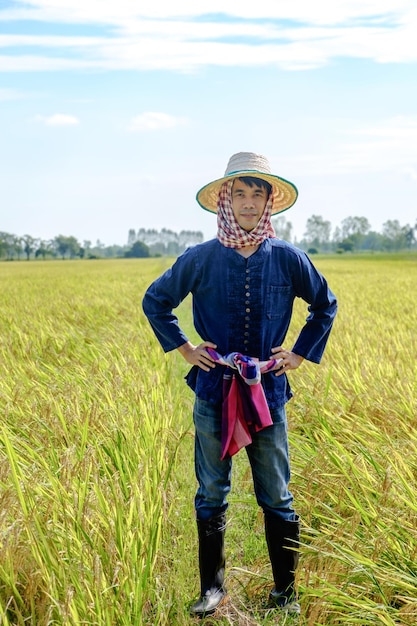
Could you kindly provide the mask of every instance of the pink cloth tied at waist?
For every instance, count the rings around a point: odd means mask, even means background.
[[[261,381],[261,375],[274,369],[278,361],[274,359],[263,361],[234,352],[222,356],[210,347],[205,349],[218,364],[226,365],[227,369],[223,377],[222,431],[222,438],[221,461],[228,455],[232,456],[251,443],[253,434],[273,424]]]

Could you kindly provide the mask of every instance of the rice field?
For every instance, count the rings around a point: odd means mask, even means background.
[[[141,297],[146,286],[170,264],[169,259],[23,262],[0,263],[0,626],[94,625],[101,626],[180,625],[199,623],[188,616],[188,604],[199,594],[197,543],[193,507],[195,484],[193,465],[192,395],[182,379],[189,367],[176,352],[164,356],[141,312]],[[322,365],[306,364],[289,374],[295,396],[288,405],[292,467],[291,486],[302,522],[302,543],[298,582],[302,612],[297,625],[415,625],[417,621],[417,256],[376,256],[362,257],[320,257],[315,260],[339,298],[339,313]],[[228,601],[211,623],[246,626],[295,623],[289,617],[269,610],[266,602],[272,580],[263,533],[263,520],[255,501],[246,457],[243,450],[236,458],[226,537]],[[306,313],[298,301],[287,343],[289,347]],[[180,305],[180,319],[194,341],[189,300]]]

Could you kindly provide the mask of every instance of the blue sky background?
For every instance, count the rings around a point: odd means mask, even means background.
[[[126,244],[129,228],[157,228],[202,230],[207,238],[216,235],[215,217],[197,207],[195,191],[211,180],[222,176],[231,153],[248,150],[267,154],[274,172],[297,184],[300,200],[285,214],[299,240],[303,236],[307,217],[316,213],[336,226],[347,216],[366,216],[376,231],[390,218],[414,226],[417,220],[417,6],[415,0],[341,0],[333,5],[326,0],[263,0],[256,2],[214,0],[207,4],[190,0],[144,2],[139,0],[0,0],[0,231],[49,239],[59,234],[76,236],[81,241]]]

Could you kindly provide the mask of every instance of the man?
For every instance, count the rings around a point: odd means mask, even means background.
[[[270,603],[291,612],[300,612],[294,585],[298,554],[300,520],[293,508],[293,497],[289,489],[290,473],[285,405],[292,395],[286,372],[298,368],[304,359],[320,363],[336,312],[336,300],[325,280],[304,253],[288,243],[276,238],[270,217],[294,205],[298,192],[293,184],[271,173],[267,159],[261,155],[243,152],[232,156],[223,177],[208,184],[197,193],[197,201],[205,209],[217,214],[217,238],[189,249],[160,277],[149,287],[143,300],[143,308],[164,351],[177,349],[192,367],[185,380],[195,393],[194,415],[195,433],[195,468],[198,485],[195,504],[199,542],[200,598],[191,608],[191,614],[202,616],[213,613],[225,597],[224,578],[224,541],[233,454],[244,444],[250,462],[257,501],[264,513],[265,532],[275,585],[269,595]],[[191,343],[180,327],[173,311],[188,293],[192,293],[194,325],[202,341],[197,347]],[[283,346],[291,318],[294,297],[302,297],[308,304],[309,315],[292,349]],[[251,371],[257,380],[251,380]]]

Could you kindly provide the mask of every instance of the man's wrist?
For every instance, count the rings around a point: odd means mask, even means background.
[[[183,357],[184,356],[194,350],[194,345],[189,341],[187,341],[187,342],[178,347],[177,349]]]

